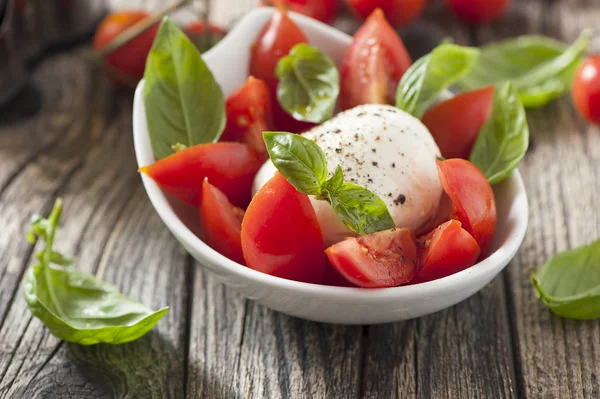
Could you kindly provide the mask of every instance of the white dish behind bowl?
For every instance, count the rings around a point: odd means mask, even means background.
[[[160,217],[172,233],[188,252],[219,279],[245,296],[275,310],[299,317],[322,322],[352,324],[369,324],[390,322],[422,316],[456,304],[478,291],[496,276],[512,259],[522,242],[526,229],[528,217],[527,199],[522,180],[517,171],[508,180],[494,187],[498,211],[498,224],[490,256],[473,267],[445,278],[417,285],[380,289],[366,289],[325,286],[291,281],[264,274],[234,262],[216,252],[193,233],[197,230],[197,216],[191,207],[183,204],[164,193],[154,181],[142,174],[142,180],[149,198]],[[273,13],[273,9],[261,8],[248,13],[222,42],[206,53],[203,57],[227,96],[240,87],[247,78],[251,45]],[[307,35],[311,43],[319,48],[339,65],[351,38],[335,29],[308,18],[291,13],[293,19]],[[134,142],[138,165],[145,166],[155,162],[149,139],[143,100],[143,80],[136,89],[133,112]]]

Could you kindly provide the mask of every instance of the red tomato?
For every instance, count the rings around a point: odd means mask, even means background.
[[[356,33],[353,40],[344,57],[341,73],[340,107],[344,110],[363,104],[373,103],[384,104],[393,104],[395,99],[397,85],[404,72],[411,66],[411,59],[399,36],[387,22],[381,10],[377,9],[369,17],[363,25]]]
[[[223,39],[227,33],[224,29],[218,26],[210,24],[208,30],[203,22],[192,22],[185,26],[183,30],[189,38],[196,46],[201,53],[207,51]]]
[[[345,279],[326,258],[326,262],[325,269],[321,283],[321,284],[326,285],[332,286],[347,287],[357,287]]]
[[[237,143],[219,142],[221,143],[200,144],[175,153],[148,166],[141,168],[140,171],[152,178],[164,189],[181,200],[195,206],[199,205],[202,184],[204,179],[208,178],[211,183],[222,191],[234,205],[244,207],[249,203],[251,194],[251,186],[256,173],[262,165],[262,158],[260,154],[245,144]]]
[[[355,238],[349,238],[326,249],[326,253],[329,260],[339,273],[352,283],[360,287],[368,288],[389,287],[396,286],[410,282],[416,274],[418,267],[418,257],[415,234],[410,230],[405,228],[395,228]]]
[[[223,141],[239,141],[244,142],[262,154],[266,160],[267,154],[267,150],[262,135],[262,131],[267,131],[274,130],[270,94],[269,90],[264,81],[250,76],[242,88],[235,92],[228,98],[226,103],[227,123],[221,139]]]
[[[308,196],[299,192],[280,174],[276,173],[255,195],[247,210],[242,223],[242,247],[247,266],[257,270],[275,276],[298,281],[313,283],[320,283],[324,272],[325,262],[323,251],[323,238],[317,218]]]
[[[158,25],[154,25],[144,32],[107,56],[104,61],[130,80],[140,80],[143,76],[146,60],[158,30]],[[93,39],[93,48],[98,50],[108,45],[119,34],[150,15],[144,11],[121,11],[107,15],[99,25]],[[109,71],[108,74],[116,83],[123,84],[127,84],[124,78],[117,75]]]
[[[244,213],[242,209],[231,204],[223,192],[211,184],[205,179],[202,185],[202,190],[201,199],[199,207],[199,218],[203,233],[205,242],[218,252],[232,260],[239,263],[244,264],[244,261],[241,244],[241,225]]]
[[[452,200],[454,216],[461,222],[464,229],[472,235],[479,245],[482,253],[486,251],[490,244],[494,234],[496,223],[496,207],[494,194],[488,181],[478,168],[469,161],[461,159],[449,159],[444,161],[438,161],[439,176],[444,190]]]
[[[347,4],[354,13],[365,20],[374,10],[378,8],[382,10],[390,24],[394,26],[403,26],[412,22],[420,16],[425,7],[425,0],[346,0]]]
[[[445,277],[465,269],[475,264],[480,254],[480,249],[476,240],[465,230],[461,227],[461,223],[456,220],[450,220],[439,226],[427,235],[419,239],[420,261],[419,260],[420,268],[418,274],[411,283],[420,283]]]
[[[575,75],[572,86],[572,99],[581,116],[591,122],[600,125],[600,56],[588,56],[578,68]]]
[[[338,0],[280,0],[281,3],[290,10],[313,18],[325,23],[331,23],[336,17],[338,13]],[[275,1],[264,0],[260,3],[267,5],[277,4],[279,2]]]
[[[468,159],[474,143],[481,128],[491,115],[495,90],[494,85],[484,88],[460,94],[429,109],[422,117],[422,121],[428,128],[445,158],[459,158]]]
[[[501,16],[508,8],[512,0],[445,0],[446,3],[457,16],[469,22],[476,24],[482,24],[492,22]]]

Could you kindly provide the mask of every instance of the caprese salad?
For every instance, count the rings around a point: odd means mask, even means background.
[[[163,21],[146,64],[144,98],[149,131],[156,162],[139,169],[172,195],[198,209],[203,240],[221,254],[247,267],[282,278],[311,283],[372,288],[421,283],[447,276],[472,266],[489,253],[496,225],[496,205],[492,185],[508,178],[524,156],[528,145],[528,130],[520,85],[502,77],[477,86],[482,62],[489,62],[483,49],[461,46],[446,42],[413,63],[400,38],[379,10],[374,11],[355,35],[339,70],[326,54],[310,44],[306,36],[283,9],[277,9],[249,50],[251,57],[247,82],[226,100],[200,55],[181,31],[167,19]],[[565,77],[566,55],[553,71],[546,67],[546,78]],[[468,86],[469,90],[452,96],[448,90]],[[561,93],[543,94],[546,100]]]

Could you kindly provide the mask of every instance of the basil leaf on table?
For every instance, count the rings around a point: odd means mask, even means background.
[[[144,102],[150,139],[155,157],[160,159],[174,153],[172,146],[179,143],[188,147],[198,144],[216,142],[225,128],[225,103],[222,91],[196,48],[182,31],[170,19],[164,18],[147,59],[144,75]]]
[[[339,73],[333,61],[316,48],[303,43],[293,46],[288,55],[279,60],[276,70],[276,75],[279,80],[277,91],[277,98],[283,109],[297,120],[316,123],[321,123],[331,118],[333,114],[339,92]]]
[[[507,82],[501,88],[496,90],[491,116],[481,129],[470,155],[470,161],[476,165],[483,173],[491,184],[496,184],[509,177],[512,171],[517,168],[526,153],[529,142],[529,130],[525,110],[519,99],[518,94],[512,82]]]
[[[394,223],[384,202],[379,196],[365,188],[349,183],[344,183],[342,168],[338,165],[332,177],[327,181],[328,171],[325,155],[319,146],[313,141],[296,134],[281,132],[264,132],[263,135],[270,158],[276,168],[298,191],[308,195],[314,195],[317,199],[329,202],[336,215],[353,231],[359,234],[368,234],[394,227]]]
[[[396,106],[418,118],[422,116],[427,107],[436,100],[438,96],[462,77],[475,65],[479,52],[477,48],[466,47],[447,43],[438,46],[432,52],[416,61],[403,75],[398,86],[396,97]]]
[[[533,35],[507,39],[481,47],[480,57],[472,70],[457,83],[463,90],[473,90],[485,86],[501,84],[507,81],[513,81],[523,105],[530,108],[539,107],[568,92],[576,69],[580,62],[589,44],[591,32],[586,30],[581,35],[571,46],[547,37]]]
[[[54,240],[62,208],[62,201],[58,199],[48,219],[37,217],[32,221],[32,230],[28,236],[30,240],[35,240],[37,236],[45,241],[45,249],[36,255],[39,260],[38,264],[34,265],[27,270],[22,283],[22,290],[30,311],[48,327],[52,334],[63,340],[84,345],[90,345],[98,343],[120,344],[132,341],[147,333],[167,312],[169,308],[164,308],[156,312],[118,292],[117,288],[96,278],[91,274],[70,268],[52,265],[57,264],[69,265],[73,260],[52,250]]]
[[[531,281],[534,287],[536,297],[555,314],[562,317],[585,320],[600,318],[600,239],[591,244],[557,254],[539,269],[531,272]]]

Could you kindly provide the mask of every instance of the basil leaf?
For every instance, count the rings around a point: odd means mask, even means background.
[[[223,93],[196,48],[176,25],[166,17],[162,23],[147,59],[145,71],[144,102],[150,139],[155,157],[159,159],[175,153],[171,146],[180,143],[188,147],[198,144],[217,141],[225,127],[225,106]]]
[[[512,171],[519,165],[527,150],[529,142],[529,130],[526,117],[525,110],[519,99],[517,91],[511,82],[507,82],[497,91],[494,101],[492,114],[488,120],[481,129],[470,155],[470,159],[483,173],[491,184],[497,183],[509,177]]]
[[[471,69],[477,60],[479,50],[475,48],[459,46],[454,44],[445,43],[438,46],[429,54],[416,61],[403,75],[398,86],[396,97],[396,106],[420,119],[426,109],[440,94],[457,81]]]
[[[332,177],[324,183],[323,188],[328,190],[329,191],[334,191],[339,190],[342,186],[344,182],[343,180],[344,180],[343,172],[340,166],[338,165]]]
[[[332,208],[348,228],[361,235],[373,233],[395,227],[395,225],[390,215],[385,203],[379,196],[365,188],[349,183],[345,183],[336,190],[328,191],[328,196]]]
[[[288,55],[279,60],[276,70],[276,76],[280,79],[277,89],[277,98],[283,109],[297,120],[317,123],[321,123],[331,118],[333,114],[339,92],[339,73],[333,61],[316,48],[303,43],[293,46]]]
[[[539,269],[531,272],[531,281],[534,287],[536,297],[554,313],[561,317],[586,320],[600,318],[600,239],[591,244],[557,254]]]
[[[487,45],[482,47],[480,56],[474,68],[458,82],[459,86],[465,90],[473,90],[485,86],[501,84],[509,80],[513,82],[525,107],[539,107],[568,92],[576,69],[580,62],[589,44],[591,32],[587,29],[570,47],[560,42],[547,37],[532,35],[509,39]]]
[[[115,287],[102,281],[87,273],[70,268],[54,267],[50,264],[68,265],[74,260],[54,251],[52,247],[62,210],[62,201],[58,199],[49,218],[34,217],[28,238],[42,238],[45,242],[45,249],[35,255],[41,261],[28,269],[23,279],[22,288],[25,299],[31,312],[44,323],[55,336],[61,339],[83,345],[89,345],[99,343],[121,344],[137,339],[149,331],[168,310],[168,307],[155,312],[143,305],[119,293]]]
[[[327,165],[325,155],[318,145],[313,141],[296,134],[281,132],[263,132],[263,136],[270,158],[274,165],[285,178],[300,192],[310,195],[317,195],[321,193],[321,187],[327,178]]]

